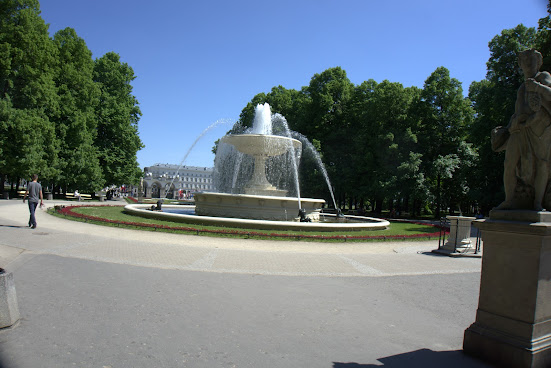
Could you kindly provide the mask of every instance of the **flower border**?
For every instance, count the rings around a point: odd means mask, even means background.
[[[161,225],[105,219],[105,218],[77,213],[72,210],[76,208],[89,207],[122,207],[114,205],[96,205],[92,206],[80,205],[71,205],[69,206],[55,206],[54,210],[61,215],[73,217],[82,219],[121,225],[168,230],[195,232],[197,236],[201,233],[227,235],[238,235],[250,237],[271,237],[295,239],[345,240],[401,240],[421,238],[431,238],[449,234],[449,229],[442,228],[438,225],[415,221],[405,220],[400,221],[404,222],[433,227],[439,229],[433,233],[426,233],[406,235],[375,235],[371,236],[337,235],[330,236],[326,235],[290,234],[260,232],[256,231],[226,230],[221,230],[199,229],[193,227]]]

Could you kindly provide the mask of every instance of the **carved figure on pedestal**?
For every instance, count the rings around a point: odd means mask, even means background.
[[[532,209],[538,211],[543,211],[545,206],[550,209],[551,201],[546,197],[549,180],[549,168],[551,148],[551,75],[547,72],[539,72],[542,62],[542,55],[533,48],[519,53],[519,63],[526,79],[517,92],[515,112],[511,118],[507,127],[496,127],[492,132],[492,150],[497,151],[506,150],[504,165],[504,176],[505,200],[495,209]]]

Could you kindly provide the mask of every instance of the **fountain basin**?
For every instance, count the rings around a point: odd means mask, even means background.
[[[253,156],[260,156],[269,157],[281,155],[293,148],[297,149],[301,148],[302,143],[298,140],[282,136],[254,134],[237,134],[233,135],[227,135],[221,139],[221,143],[227,143],[232,145],[240,152]]]
[[[383,230],[389,227],[390,223],[385,220],[375,218],[359,216],[346,216],[347,220],[355,221],[346,223],[338,222],[334,223],[330,222],[301,222],[247,219],[209,216],[200,216],[193,213],[194,206],[168,205],[163,205],[163,210],[170,211],[181,211],[183,208],[188,209],[189,213],[176,213],[157,211],[149,211],[150,205],[140,204],[130,204],[125,206],[125,211],[133,215],[149,218],[170,221],[193,224],[231,227],[240,228],[266,230],[278,230],[282,231],[287,230],[309,232],[307,231],[325,232],[375,230]]]
[[[298,198],[292,197],[269,196],[257,195],[235,194],[204,192],[195,194],[195,214],[202,216],[206,216],[240,218],[265,220],[286,221],[298,221]],[[322,206],[326,203],[322,199],[300,198],[301,206],[306,212],[306,216],[313,221],[319,221],[319,216]]]

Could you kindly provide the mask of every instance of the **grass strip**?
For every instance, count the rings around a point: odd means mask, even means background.
[[[274,232],[263,230],[224,227],[207,225],[187,224],[139,217],[125,213],[124,207],[111,205],[97,206],[84,206],[58,206],[49,213],[70,219],[89,222],[103,225],[145,230],[198,235],[242,238],[271,239],[311,241],[353,241],[418,240],[434,239],[439,237],[441,231],[437,226],[409,221],[391,222],[390,228],[385,230],[348,232],[344,231],[336,232],[316,232],[280,231]]]

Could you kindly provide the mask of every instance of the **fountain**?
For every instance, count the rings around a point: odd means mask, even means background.
[[[301,149],[301,143],[297,140],[279,136],[255,134],[244,134],[240,135],[229,135],[221,139],[220,144],[231,144],[240,152],[254,157],[254,170],[252,178],[245,188],[245,193],[254,195],[283,196],[287,196],[287,191],[282,189],[278,189],[267,181],[266,174],[266,162],[267,158],[283,155],[290,149]]]
[[[301,141],[288,137],[272,134],[272,117],[269,104],[256,106],[254,123],[250,133],[225,135],[219,142],[220,153],[217,154],[215,171],[223,171],[222,175],[233,178],[240,175],[236,172],[228,172],[228,166],[238,171],[242,170],[247,171],[243,164],[243,157],[234,154],[234,150],[251,158],[251,162],[248,169],[252,172],[248,181],[243,181],[237,190],[234,183],[232,190],[239,193],[214,193],[204,192],[195,194],[196,215],[285,221],[294,221],[299,217],[299,210],[304,210],[303,219],[318,221],[321,208],[326,201],[319,199],[306,199],[300,198],[298,182],[298,172],[295,151],[300,151],[302,147]],[[287,153],[291,153],[291,170],[285,170],[291,173],[294,180],[285,180],[295,183],[294,193],[298,194],[294,197],[287,197],[289,190],[276,187],[266,177],[267,166],[274,166],[278,169],[288,161]],[[228,159],[238,158],[238,165],[227,165]],[[230,145],[233,149],[225,149],[224,145]]]
[[[349,216],[345,219],[333,215],[334,221],[328,221],[329,215],[321,215],[321,209],[326,200],[311,198],[301,198],[298,176],[298,164],[302,150],[302,144],[300,140],[292,138],[293,133],[297,136],[303,137],[290,131],[285,118],[277,113],[272,116],[269,104],[256,106],[253,127],[240,134],[228,134],[219,141],[215,161],[215,182],[218,192],[200,192],[195,194],[195,212],[178,210],[176,206],[163,205],[163,211],[147,211],[139,205],[129,205],[125,207],[128,212],[142,216],[158,218],[168,218],[174,221],[248,228],[323,231],[363,230],[386,229],[389,225],[388,221],[366,217]],[[281,135],[273,134],[273,120],[283,125],[279,128]],[[330,185],[325,169],[321,167],[329,187]],[[317,161],[322,163],[318,154]]]

